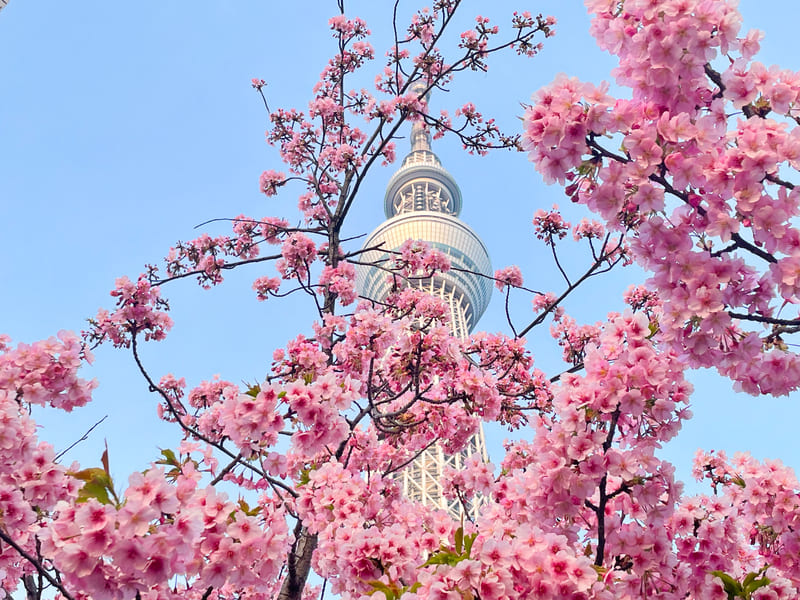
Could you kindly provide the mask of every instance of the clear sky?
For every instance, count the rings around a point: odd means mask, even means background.
[[[256,191],[261,170],[281,167],[276,152],[263,141],[266,113],[249,79],[265,78],[270,105],[305,109],[313,84],[334,46],[325,26],[336,9],[335,1],[297,0],[292,3],[260,0],[130,3],[91,0],[71,2],[12,0],[0,14],[0,234],[4,244],[0,272],[0,329],[19,341],[31,342],[65,329],[80,330],[99,306],[110,306],[109,291],[118,275],[136,276],[146,263],[158,262],[176,240],[196,237],[195,226],[210,219],[242,214],[296,218],[295,188],[269,200]],[[184,376],[191,385],[216,374],[234,382],[259,380],[270,366],[272,350],[311,325],[308,308],[301,300],[256,302],[249,283],[274,269],[258,267],[231,275],[221,288],[206,292],[187,282],[165,288],[176,324],[165,343],[149,345],[142,353],[153,374]],[[468,157],[455,142],[442,140],[434,148],[463,189],[463,217],[488,244],[495,268],[518,263],[531,287],[556,291],[561,286],[549,256],[533,239],[530,219],[536,208],[568,203],[559,188],[545,186],[524,156],[505,153],[485,158]],[[527,60],[509,54],[493,62],[488,73],[468,73],[454,84],[452,93],[433,96],[432,107],[451,109],[469,100],[511,130],[519,126],[520,104],[561,71],[594,82],[609,80],[613,61],[594,46],[581,3],[550,0],[537,3],[502,0],[491,2],[464,1],[462,31],[479,12],[505,25],[513,9],[556,15],[560,25],[540,56]],[[38,413],[44,424],[43,436],[62,449],[104,414],[109,419],[70,456],[87,464],[99,461],[104,436],[109,442],[113,469],[120,477],[154,459],[158,447],[174,445],[174,431],[155,420],[155,403],[126,353],[102,348],[85,376],[100,380],[93,405],[68,416]],[[728,381],[704,372],[695,376],[694,419],[666,451],[686,479],[695,449],[751,450],[758,458],[783,458],[789,465],[800,466],[800,451],[795,444],[800,398],[758,399],[734,394]],[[796,46],[796,5],[789,0],[741,0],[746,26],[765,30],[761,62],[800,69]],[[566,306],[580,320],[594,321],[621,307],[620,294],[631,283],[641,282],[642,274],[631,268],[599,281]],[[392,168],[374,171],[361,195],[347,234],[365,234],[383,220],[382,198]],[[365,18],[373,31],[377,56],[383,56],[391,29],[390,2],[347,2],[348,14]],[[552,375],[560,367],[545,330],[531,338],[538,364]],[[506,331],[501,297],[497,294],[479,328]],[[516,295],[513,312],[520,324],[529,315],[530,298]],[[575,270],[583,263],[580,249],[565,247]],[[490,445],[497,449],[504,433],[490,429]],[[368,86],[381,64],[378,60],[361,85]],[[566,206],[573,221],[583,215],[578,208]],[[213,225],[202,231],[223,232],[225,226]],[[405,15],[416,5],[402,2]]]

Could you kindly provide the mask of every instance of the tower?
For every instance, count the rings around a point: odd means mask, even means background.
[[[410,151],[388,184],[384,200],[384,211],[387,218],[368,238],[364,247],[382,247],[389,251],[396,250],[409,239],[425,241],[432,247],[447,255],[453,268],[445,273],[440,273],[424,281],[421,288],[445,300],[450,305],[452,333],[463,338],[470,333],[488,305],[492,291],[491,266],[487,250],[480,238],[458,218],[462,204],[461,192],[455,180],[432,151],[430,133],[420,120],[412,125]],[[402,484],[405,495],[426,505],[445,509],[456,517],[462,509],[457,501],[448,501],[443,494],[441,475],[445,466],[460,468],[466,458],[476,454],[487,461],[484,435],[481,428],[461,453],[447,456],[438,445],[427,450],[402,473]],[[358,271],[358,287],[363,296],[380,301],[386,298],[392,285],[384,270],[375,268],[364,268]],[[365,262],[374,263],[387,255],[375,249],[365,256]]]

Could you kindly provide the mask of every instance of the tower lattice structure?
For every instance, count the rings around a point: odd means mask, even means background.
[[[461,191],[455,180],[432,151],[430,134],[420,120],[413,124],[411,135],[411,150],[388,183],[383,207],[387,218],[367,239],[364,248],[382,248],[367,253],[365,262],[373,263],[388,258],[388,251],[398,250],[407,240],[421,240],[447,255],[453,268],[445,273],[439,273],[421,283],[421,288],[445,300],[450,308],[450,325],[454,335],[464,338],[470,333],[486,309],[492,292],[491,265],[486,247],[474,231],[458,218],[462,205]],[[484,461],[488,460],[483,429],[479,428],[464,450],[455,454],[447,454],[438,444],[428,449],[403,471],[401,478],[404,495],[427,506],[445,509],[456,517],[463,511],[459,501],[446,499],[443,492],[442,474],[446,466],[460,469],[468,458],[477,455]],[[362,295],[377,301],[385,300],[391,290],[392,284],[385,271],[378,268],[364,268],[358,271],[358,286]]]

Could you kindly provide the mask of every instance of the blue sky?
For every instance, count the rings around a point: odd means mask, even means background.
[[[267,80],[270,106],[305,107],[317,76],[334,47],[325,24],[336,9],[335,1],[309,0],[287,3],[270,1],[121,3],[102,1],[69,2],[13,0],[0,14],[0,238],[6,243],[0,267],[0,330],[26,343],[55,334],[60,329],[80,330],[99,306],[110,306],[108,292],[119,275],[137,276],[145,263],[158,262],[176,240],[196,237],[195,226],[210,219],[244,214],[296,218],[295,189],[268,200],[257,192],[258,175],[266,168],[281,168],[276,152],[263,141],[267,114],[249,83],[253,76]],[[177,324],[165,343],[147,346],[143,358],[156,376],[171,372],[192,384],[217,374],[234,382],[259,380],[269,367],[272,350],[299,332],[309,332],[310,308],[299,300],[257,303],[249,285],[254,278],[274,272],[269,267],[231,274],[224,286],[206,293],[188,282],[165,288]],[[545,186],[524,156],[503,153],[484,158],[469,157],[452,141],[442,140],[434,148],[463,189],[463,217],[488,244],[495,268],[519,263],[529,285],[546,290],[559,290],[558,278],[545,250],[532,239],[530,220],[536,208],[568,203],[559,188]],[[462,31],[479,12],[504,24],[513,10],[541,11],[559,18],[558,32],[534,60],[509,55],[494,61],[488,73],[468,73],[454,83],[452,92],[433,97],[433,108],[453,108],[469,100],[511,130],[519,126],[520,104],[561,71],[594,82],[609,80],[613,61],[594,46],[581,3],[550,0],[535,4],[503,0],[490,3],[464,1]],[[69,456],[85,463],[98,462],[105,436],[111,449],[112,469],[121,476],[154,458],[158,448],[174,444],[173,430],[155,421],[154,401],[126,353],[102,348],[85,376],[100,380],[93,405],[67,416],[38,413],[44,425],[43,436],[63,449],[101,416],[110,415],[98,432]],[[753,398],[732,393],[730,382],[703,372],[695,376],[694,419],[666,452],[686,479],[695,448],[750,450],[758,457],[783,458],[789,465],[800,466],[800,453],[793,441],[800,411],[797,398]],[[741,1],[746,26],[766,31],[761,62],[798,70],[794,5],[790,1]],[[630,269],[592,284],[566,308],[582,320],[594,321],[620,306],[621,291],[643,277]],[[383,191],[393,167],[373,172],[355,209],[347,234],[367,234],[382,220]],[[348,13],[367,19],[379,58],[389,43],[391,2],[348,2]],[[559,366],[545,330],[531,338],[538,365],[553,374]],[[506,331],[501,297],[497,294],[479,328]],[[519,323],[529,314],[529,297],[519,295],[513,308]],[[568,262],[579,267],[582,254],[570,250]],[[496,449],[503,434],[490,430],[490,442]],[[578,208],[566,206],[573,221],[583,214]],[[377,61],[362,85],[368,85],[381,63]],[[203,231],[222,232],[225,226],[211,225]],[[406,15],[415,6],[404,2]]]

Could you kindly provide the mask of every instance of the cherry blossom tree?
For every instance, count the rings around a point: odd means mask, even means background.
[[[492,54],[507,49],[532,57],[555,20],[522,12],[511,17],[510,38],[481,16],[448,53],[443,49],[459,2],[439,0],[397,32],[373,91],[352,88],[351,80],[375,61],[366,23],[340,10],[330,21],[335,53],[322,73],[308,108],[271,110],[267,140],[281,151],[286,171],[265,170],[259,182],[264,194],[297,193],[301,219],[237,216],[228,235],[177,243],[160,266],[150,265],[134,280],[121,276],[111,293],[115,305],[98,312],[81,338],[70,333],[28,346],[0,337],[0,577],[8,594],[21,582],[30,598],[52,590],[63,598],[315,599],[326,592],[356,599],[657,598],[796,598],[800,589],[800,484],[781,464],[700,451],[695,476],[709,481],[709,494],[690,497],[657,451],[691,417],[685,368],[713,366],[750,394],[782,394],[797,387],[797,359],[785,340],[798,329],[789,305],[796,304],[797,197],[790,179],[796,167],[798,75],[754,63],[759,34],[740,32],[740,16],[727,0],[592,0],[593,32],[601,46],[619,56],[618,83],[633,90],[631,99],[613,100],[604,88],[560,77],[526,108],[523,137],[505,134],[470,103],[437,115],[428,110],[425,95],[465,71],[486,69]],[[393,162],[398,131],[407,120],[421,121],[438,135],[455,135],[471,153],[525,146],[541,173],[605,221],[584,220],[573,228],[556,210],[537,210],[532,227],[566,281],[562,291],[529,290],[518,267],[499,269],[494,280],[509,301],[531,292],[535,314],[524,327],[509,320],[509,334],[477,334],[464,341],[450,334],[447,304],[418,290],[417,282],[451,266],[440,252],[412,240],[376,267],[397,283],[384,303],[360,298],[353,279],[366,250],[341,237],[342,227],[374,165]],[[289,294],[307,301],[315,334],[286,341],[263,380],[242,386],[218,377],[188,386],[182,377],[145,363],[140,346],[166,338],[172,325],[164,290],[193,277],[204,289],[222,284],[227,270],[254,270],[253,295],[272,303]],[[69,411],[90,402],[94,384],[78,374],[99,343],[129,351],[164,420],[176,427],[176,444],[123,484],[112,479],[107,452],[96,466],[64,465],[48,443],[38,440],[31,405]],[[449,493],[464,502],[484,498],[479,515],[459,519],[403,498],[394,476],[433,443],[458,452],[483,420],[528,433],[507,446],[498,469],[476,461],[444,474]],[[561,305],[585,280],[631,261],[638,261],[653,277],[625,294],[629,308],[595,325],[579,325]],[[523,336],[548,321],[565,359],[564,372],[549,377],[536,367]],[[557,253],[569,232],[587,248],[587,268],[578,276],[568,274]],[[267,106],[264,80],[251,82]]]

